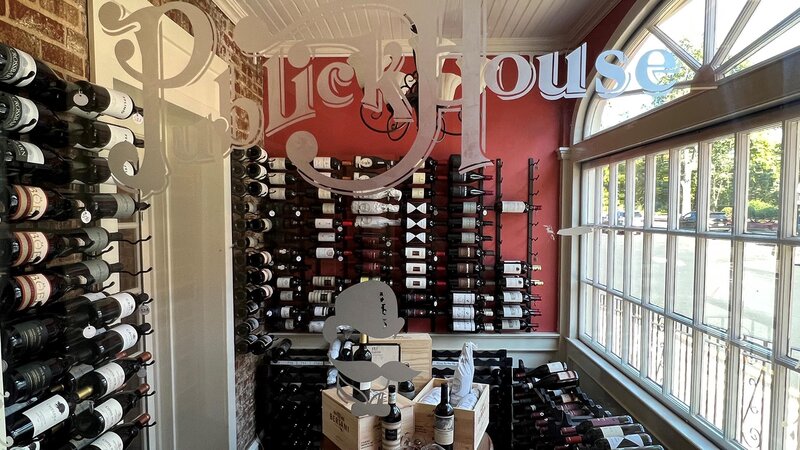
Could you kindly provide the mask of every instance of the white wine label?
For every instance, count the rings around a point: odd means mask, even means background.
[[[316,218],[318,219],[314,219],[314,224],[315,228],[320,229],[330,229],[334,228],[334,226],[333,219],[327,218]]]
[[[21,301],[17,310],[20,311],[28,308],[46,303],[50,297],[52,292],[52,286],[49,280],[43,274],[32,274],[14,277],[20,289]]]
[[[473,217],[463,217],[461,221],[461,228],[466,229],[472,229],[477,227],[477,219]]]
[[[405,254],[406,258],[411,259],[425,259],[426,253],[426,249],[418,247],[406,247]]]
[[[421,220],[417,221],[414,220],[410,218],[406,218],[406,227],[407,229],[411,229],[416,227],[424,229],[428,228],[427,227],[427,218],[422,218]]]
[[[86,253],[96,253],[104,249],[108,246],[110,237],[108,232],[104,229],[99,227],[89,227],[81,229],[87,236],[91,243],[82,250]]]
[[[125,292],[121,292],[110,296],[115,299],[119,306],[120,310],[120,314],[118,318],[124,318],[130,316],[135,310],[137,305],[134,297],[129,293]]]
[[[275,185],[286,185],[286,174],[283,172],[278,172],[276,173],[271,173],[268,175],[269,181],[270,184]]]
[[[109,264],[105,261],[98,259],[93,260],[88,260],[80,262],[79,264],[85,267],[90,277],[94,278],[94,282],[99,283],[103,282],[109,278],[111,273]]]
[[[615,437],[622,437],[626,435],[624,433],[621,426],[608,426],[606,427],[600,427],[600,429],[604,438]]]
[[[422,274],[422,275],[426,274],[426,270],[427,268],[425,263],[406,263],[406,272],[409,274]]]
[[[501,321],[502,325],[502,328],[508,330],[517,330],[521,328],[521,321],[519,320],[515,320],[511,319],[513,320],[503,320]]]
[[[462,205],[462,212],[465,214],[475,214],[478,212],[477,209],[477,203],[475,202],[463,202]]]
[[[294,330],[295,328],[295,321],[292,319],[285,319],[283,323],[284,329],[289,330]]]
[[[1,81],[7,84],[23,87],[29,85],[34,79],[37,73],[37,69],[35,59],[29,54],[18,49],[10,48],[9,59],[6,63],[8,67],[6,73]]]
[[[505,280],[505,286],[513,289],[524,288],[524,279],[520,277],[507,277],[503,280]]]
[[[323,320],[314,320],[310,322],[309,321],[308,329],[310,333],[322,333],[323,329],[325,325],[325,321]]]
[[[294,307],[289,306],[285,306],[280,308],[280,317],[284,319],[288,319],[292,317],[292,314]]]
[[[313,308],[313,315],[316,317],[325,317],[328,315],[328,311],[329,311],[328,307],[321,306],[317,306]]]
[[[494,331],[494,325],[492,324],[487,324],[489,323],[485,324],[484,325],[484,329],[486,332],[490,332]]]
[[[267,232],[273,229],[273,224],[271,220],[270,219],[262,218],[260,221],[262,225],[261,226],[264,232]]]
[[[523,300],[523,293],[519,291],[510,291],[508,292],[503,292],[502,295],[503,302],[508,303],[521,303]]]
[[[372,175],[364,173],[354,172],[353,177],[354,180],[359,180],[370,179]]]
[[[268,161],[268,165],[270,169],[275,170],[286,170],[286,158],[270,158]]]
[[[469,232],[462,232],[461,235],[461,243],[466,244],[471,244],[476,242],[476,237],[475,233]]]
[[[260,147],[258,147],[258,155],[253,159],[257,162],[260,163],[264,163],[268,162],[269,158],[268,152],[264,149]]]
[[[416,233],[406,232],[406,243],[414,242],[416,240],[420,242],[426,242],[427,238],[427,234],[423,232],[424,233]]]
[[[15,155],[15,160],[18,161],[41,165],[45,164],[44,154],[38,146],[30,143],[18,141],[8,141],[11,145],[13,142],[13,148]]]
[[[133,347],[137,343],[139,336],[138,332],[133,326],[126,324],[121,324],[108,331],[118,333],[123,340],[123,345],[120,351],[123,351]]]
[[[26,187],[29,197],[29,203],[26,215],[27,220],[38,220],[45,215],[49,202],[44,190],[37,187]]]
[[[308,299],[309,303],[314,303],[319,304],[328,303],[332,301],[334,292],[330,290],[317,290],[315,291],[311,291],[308,295]]]
[[[363,391],[367,391],[367,390],[371,389],[371,382],[369,381],[365,382],[360,382],[359,385],[359,389]]]
[[[426,198],[425,195],[425,189],[423,188],[412,188],[411,193],[411,198],[416,199],[422,199]]]
[[[322,204],[322,213],[327,215],[331,215],[336,213],[336,207],[335,203],[326,203]]]
[[[428,205],[427,203],[423,203],[416,205],[415,205],[411,203],[407,203],[406,212],[410,214],[411,213],[418,212],[422,214],[427,214],[428,210]]]
[[[336,242],[336,233],[334,232],[319,232],[317,237],[319,242]]]
[[[13,235],[19,246],[18,255],[16,259],[10,264],[13,266],[19,266],[25,264],[34,264],[42,261],[47,255],[50,249],[49,242],[44,234],[40,232],[14,232]]]
[[[647,445],[644,441],[641,436],[637,434],[632,435],[618,436],[613,436],[605,437],[608,443],[610,449],[629,447],[643,447]]]
[[[122,420],[124,412],[121,404],[117,400],[112,398],[95,407],[94,411],[99,414],[99,416],[103,418],[104,426],[101,433],[103,433]]]
[[[417,172],[413,174],[412,179],[412,184],[419,185],[425,184],[426,182],[426,173],[422,172]]]
[[[262,193],[266,192],[268,197],[273,200],[286,200],[286,188],[267,188],[266,185],[263,185],[262,188],[266,188],[261,190]]]
[[[321,199],[331,199],[333,198],[332,193],[331,191],[323,189],[318,189],[318,198]]]
[[[452,292],[452,298],[453,304],[474,304],[476,299],[474,293]]]
[[[122,194],[110,194],[112,199],[115,201],[117,207],[115,213],[110,218],[114,218],[118,219],[127,218],[131,217],[136,211],[136,204],[134,200],[131,196]]]
[[[470,320],[454,320],[452,323],[452,327],[454,332],[475,332],[475,323]]]
[[[14,98],[20,102],[18,103],[12,99],[12,102],[16,107],[10,107],[10,113],[15,115],[12,118],[14,125],[10,127],[9,131],[16,131],[21,134],[28,133],[35,127],[39,120],[39,112],[35,104],[31,101],[22,97],[16,97]]]
[[[107,89],[110,100],[108,107],[101,113],[119,119],[126,119],[132,115],[134,107],[134,102],[130,96],[122,92],[111,89]]]
[[[109,393],[114,391],[121,387],[125,382],[125,372],[123,368],[116,363],[112,362],[101,367],[95,370],[96,373],[105,379],[107,388],[105,393]]]
[[[280,300],[283,301],[293,301],[294,299],[294,292],[292,291],[281,291],[279,295]]]
[[[335,285],[336,277],[334,276],[312,276],[312,285],[320,287],[330,287]]]
[[[427,283],[426,278],[422,277],[407,277],[405,281],[406,288],[411,289],[424,289],[427,287]]]
[[[392,423],[382,422],[382,435],[381,450],[399,450],[402,448],[402,444],[400,432],[402,421]]]
[[[124,450],[124,442],[120,436],[113,432],[106,432],[91,443],[91,445],[99,450]]]
[[[522,264],[518,262],[505,262],[503,265],[503,273],[506,274],[521,274],[522,272]]]
[[[96,150],[111,149],[117,144],[123,142],[127,142],[134,145],[134,135],[132,131],[127,128],[109,124],[107,124],[109,128],[110,132],[110,137],[108,143],[101,147],[97,149],[89,149],[92,150]]]
[[[30,420],[33,430],[32,437],[36,437],[43,432],[62,422],[68,418],[70,414],[70,407],[66,400],[60,395],[56,395],[21,413]]]
[[[548,363],[546,366],[551,373],[559,372],[564,370],[565,368],[563,363],[559,362],[554,362],[552,363]]]
[[[372,158],[357,156],[355,158],[355,167],[360,168],[368,168],[372,167],[374,163],[373,162]]]
[[[331,169],[332,161],[330,157],[315,157],[312,162],[312,166],[316,169]]]
[[[276,287],[280,289],[290,289],[291,287],[291,282],[292,278],[290,277],[278,277],[276,281]]]
[[[467,306],[454,306],[452,309],[452,318],[455,320],[460,320],[475,319],[475,311],[473,307]]]
[[[452,445],[454,441],[453,437],[454,433],[454,416],[443,416],[435,415],[434,434],[434,443],[441,445]]]
[[[101,292],[96,293],[90,292],[88,293],[82,295],[82,296],[92,302],[105,298],[107,298],[107,296]]]
[[[521,318],[523,313],[522,306],[503,306],[502,309],[504,317],[509,318]]]
[[[501,201],[501,211],[504,213],[522,213],[526,212],[526,203],[521,201]]]
[[[572,378],[572,375],[569,373],[565,371],[563,371],[557,373],[557,378],[560,380],[566,380]]]
[[[322,259],[331,259],[335,257],[335,250],[332,248],[328,247],[326,248],[316,248],[315,253],[316,257]]]

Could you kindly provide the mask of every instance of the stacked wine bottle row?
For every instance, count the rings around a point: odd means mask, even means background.
[[[127,448],[145,427],[150,427],[150,416],[142,411],[142,399],[150,395],[151,386],[140,382],[144,367],[153,363],[149,352],[137,353],[141,336],[151,333],[151,326],[140,319],[151,300],[147,294],[129,291],[109,293],[114,283],[102,286],[113,274],[128,273],[120,263],[110,263],[98,257],[112,244],[126,242],[122,233],[108,231],[98,225],[100,219],[128,219],[150,206],[137,201],[128,194],[99,194],[97,185],[108,182],[112,174],[102,152],[123,141],[142,147],[143,143],[128,128],[95,120],[101,115],[120,119],[141,118],[142,112],[128,95],[83,81],[71,82],[61,79],[45,63],[18,49],[0,44],[0,150],[4,156],[0,169],[2,208],[0,215],[0,328],[5,418],[5,443],[12,448],[109,450]]]
[[[519,449],[554,450],[603,450],[621,448],[644,450],[663,450],[663,446],[655,445],[652,437],[628,415],[614,415],[593,401],[579,386],[578,374],[570,369],[562,362],[554,362],[528,370],[521,366],[513,371],[514,382],[512,393],[513,418],[512,425],[512,448]]]
[[[480,172],[458,173],[458,158],[451,158],[449,166],[428,158],[420,162],[418,171],[398,187],[363,196],[345,197],[307,185],[288,159],[270,157],[265,149],[257,146],[232,151],[235,243],[236,316],[241,319],[240,336],[253,343],[265,330],[321,332],[324,319],[335,312],[334,305],[337,294],[354,283],[375,279],[391,284],[400,302],[400,313],[412,322],[430,321],[429,331],[447,328],[455,332],[472,332],[534,329],[529,319],[539,313],[529,305],[540,297],[528,292],[531,285],[542,284],[529,276],[539,268],[528,261],[484,261],[495,253],[481,245],[491,240],[493,222],[486,219],[486,213],[520,213],[534,207],[523,201],[484,204],[483,198],[493,193],[483,189],[483,182],[493,178]],[[393,166],[393,161],[371,156],[344,162],[332,157],[315,157],[313,167],[338,179],[368,179]],[[497,283],[500,299],[494,303],[494,294],[483,293]],[[497,319],[485,324],[485,317]]]

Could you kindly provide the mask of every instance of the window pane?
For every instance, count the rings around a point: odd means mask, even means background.
[[[680,159],[679,191],[678,206],[679,228],[685,230],[697,230],[697,212],[696,207],[698,154],[696,145],[682,149],[679,153]]]
[[[595,340],[599,344],[604,347],[606,346],[606,335],[608,316],[608,301],[607,294],[603,291],[598,291],[598,295],[599,301],[597,313],[597,323]]]
[[[724,341],[705,334],[702,334],[702,362],[699,391],[700,392],[699,415],[719,429],[723,427],[726,381],[726,345]]]
[[[616,198],[615,202],[616,206],[616,216],[614,225],[621,226],[626,226],[626,216],[626,165],[625,161],[620,163],[616,164]]]
[[[650,311],[648,323],[649,344],[647,377],[659,385],[663,385],[664,355],[665,342],[664,323],[664,316]]]
[[[630,317],[628,330],[629,333],[628,338],[627,361],[629,365],[638,371],[641,367],[641,351],[642,343],[641,339],[642,333],[642,307],[636,304],[629,303]]]
[[[667,214],[669,202],[669,157],[668,153],[662,153],[655,156],[655,195],[653,221],[652,227],[656,228],[667,228]]]
[[[691,392],[692,345],[693,339],[691,328],[686,325],[677,322],[673,322],[673,336],[672,363],[671,370],[672,374],[671,383],[671,394],[685,405],[689,404]]]
[[[728,327],[730,300],[733,273],[732,258],[732,242],[727,240],[706,240],[705,265],[705,296],[703,312],[703,323],[726,331]]]
[[[720,47],[742,9],[745,4],[748,0],[725,0],[724,7],[716,7],[716,13],[715,36],[715,45],[714,49],[715,53]]]
[[[630,296],[639,299],[643,298],[642,297],[643,257],[644,234],[636,232],[631,235],[632,247],[631,258],[630,291]]]
[[[693,318],[694,292],[695,252],[695,238],[685,237],[676,237],[676,244],[675,273],[675,284],[674,312],[688,318]]]
[[[646,174],[645,169],[645,157],[634,159],[634,164],[635,180],[629,180],[629,183],[633,183],[632,189],[634,193],[634,210],[630,225],[631,227],[642,228],[644,224],[645,182],[645,178]]]
[[[737,404],[737,431],[735,438],[745,449],[769,449],[770,403],[771,398],[772,366],[769,362],[749,352],[741,351],[738,372],[738,380],[739,392]]]
[[[733,213],[734,187],[734,170],[735,142],[733,136],[716,140],[711,143],[710,158],[709,216],[707,227],[707,231],[730,233]]]
[[[779,211],[779,189],[781,166],[781,156],[782,126],[777,126],[749,133],[748,142],[749,153],[748,162],[748,210],[746,232],[770,235],[776,235],[778,227]]]
[[[796,24],[793,27],[786,31],[754,54],[740,62],[729,71],[724,74],[726,76],[733,74],[762,62],[791,49],[795,48],[800,40],[800,25]]]
[[[624,264],[625,258],[625,251],[624,246],[625,236],[621,231],[611,235],[614,240],[614,260],[613,289],[614,289],[622,293],[623,289]]]
[[[583,171],[583,181],[584,183],[582,195],[584,200],[584,209],[583,224],[593,224],[595,223],[596,187],[596,168],[592,168]]]
[[[612,303],[612,320],[611,327],[612,337],[610,349],[612,353],[618,356],[622,357],[622,332],[623,320],[622,321],[623,314],[623,301],[621,298],[614,296]]]
[[[609,224],[609,198],[610,192],[609,188],[610,184],[610,170],[608,165],[602,167],[603,184],[602,197],[602,208],[601,222],[604,226]]]
[[[788,356],[795,359],[800,360],[800,247],[794,247],[793,252],[793,262],[791,280],[791,298],[789,326]]]
[[[785,417],[784,448],[800,448],[800,373],[789,371],[788,374],[786,394],[787,398],[785,409]]]
[[[594,280],[594,265],[595,261],[594,256],[594,242],[595,231],[591,231],[581,237],[582,241],[582,247],[584,250],[584,257],[582,261],[583,271],[583,275],[586,280]]]
[[[600,232],[600,243],[597,257],[599,261],[598,270],[598,283],[604,286],[608,284],[607,274],[608,276],[608,248],[609,234],[606,232]]]
[[[593,328],[593,316],[594,318],[593,310],[594,306],[593,301],[593,287],[583,283],[583,301],[581,311],[583,320],[582,323],[582,332],[590,337],[594,337]]]
[[[729,60],[771,28],[776,25],[798,7],[797,3],[793,1],[779,0],[761,0],[754,14],[747,23],[742,32],[732,47],[728,57]],[[744,62],[745,68],[751,64]]]
[[[649,288],[650,303],[663,308],[665,303],[666,275],[666,262],[667,264],[666,252],[667,236],[662,234],[652,234],[652,253],[650,261],[650,290]]]
[[[675,12],[658,23],[658,27],[689,53],[699,62],[703,63],[703,39],[705,8],[705,0],[690,0]]]
[[[743,277],[742,284],[742,298],[741,339],[771,348],[774,312],[777,254],[778,250],[776,245],[751,243],[744,243]]]

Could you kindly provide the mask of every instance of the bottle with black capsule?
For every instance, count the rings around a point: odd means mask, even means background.
[[[493,179],[493,176],[470,171],[470,172],[461,173],[457,171],[451,171],[449,174],[449,178],[451,182],[456,183],[469,183],[479,181],[481,180],[488,181]]]
[[[93,394],[92,387],[84,387],[75,392],[71,393],[55,394],[46,398],[20,413],[6,417],[6,443],[11,446],[26,446],[32,443],[35,438],[65,421],[74,413],[78,403],[88,399]]]
[[[452,275],[465,274],[480,274],[484,272],[485,268],[482,264],[478,263],[466,262],[460,262],[458,263],[451,263],[447,265],[447,269],[448,273]]]
[[[269,158],[268,152],[260,146],[256,145],[246,149],[240,148],[233,149],[231,152],[231,159],[239,161],[251,161],[261,163],[266,163]]]
[[[481,258],[487,256],[493,256],[495,252],[491,251],[484,250],[478,247],[466,246],[461,246],[457,247],[448,249],[448,257],[454,259],[470,259]]]
[[[376,169],[389,168],[394,165],[394,161],[375,156],[355,156],[354,161],[354,167],[358,169],[363,169],[372,170]]]
[[[449,192],[452,198],[469,198],[482,197],[488,195],[492,195],[493,191],[486,190],[475,188],[469,186],[463,185],[457,185],[451,187]]]

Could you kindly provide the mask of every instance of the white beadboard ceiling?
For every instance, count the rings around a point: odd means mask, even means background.
[[[593,29],[620,0],[484,0],[487,13],[488,37],[488,51],[493,52],[543,52],[570,49],[580,44],[582,39]],[[372,28],[382,29],[385,39],[406,40],[411,36],[407,22],[400,16],[383,11],[365,9],[361,11],[344,12],[330,16],[320,23],[314,24],[295,36],[297,40],[320,39],[330,39],[357,36]],[[254,15],[265,21],[267,34],[280,31],[319,5],[334,2],[338,0],[213,0],[235,24],[241,17]],[[431,7],[444,9],[443,36],[457,39],[461,34],[461,17],[460,8],[463,2],[473,3],[473,0],[431,0]]]

